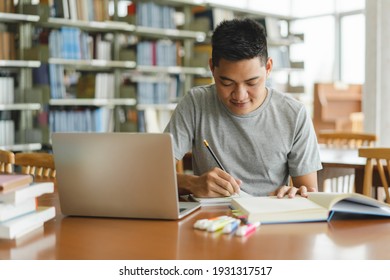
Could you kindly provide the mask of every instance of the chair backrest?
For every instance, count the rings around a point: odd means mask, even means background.
[[[34,152],[36,153],[15,153],[15,166],[21,166],[21,173],[27,174],[31,174],[39,177],[48,178],[55,178],[56,172],[54,162],[54,158],[52,154],[44,153],[40,153]]]
[[[184,156],[182,160],[177,161],[176,165],[176,169],[177,173],[182,173],[187,172],[185,173],[191,172],[193,171],[192,164],[192,152],[187,152]]]
[[[352,126],[351,128],[352,132],[361,133],[365,132],[364,131],[363,122],[364,124],[364,113],[362,112],[354,112],[350,114],[349,118],[351,122]]]
[[[367,158],[364,175],[363,190],[363,194],[371,197],[372,195],[373,179],[374,161],[376,162],[376,166],[385,192],[386,198],[386,202],[390,203],[389,185],[390,183],[390,148],[359,148],[359,156]]]
[[[330,147],[347,148],[357,148],[365,146],[368,147],[373,147],[378,138],[375,134],[363,133],[346,132],[328,131],[320,131],[318,136],[319,142],[323,142],[326,146]]]
[[[15,156],[13,152],[4,150],[0,150],[0,172],[3,173],[12,173],[13,171],[13,166],[15,162]]]

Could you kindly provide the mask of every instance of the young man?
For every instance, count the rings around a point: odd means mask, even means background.
[[[178,185],[180,193],[191,193],[199,197],[209,197],[228,196],[243,191],[256,196],[276,195],[280,197],[287,195],[292,198],[297,194],[304,196],[309,192],[317,190],[317,172],[321,167],[316,138],[311,120],[302,104],[287,95],[266,87],[266,81],[272,69],[272,58],[268,58],[267,43],[263,28],[251,19],[235,19],[222,22],[215,30],[212,37],[212,58],[208,62],[216,84],[196,87],[182,98],[165,130],[173,135],[175,159],[181,159],[188,151],[192,151],[192,159],[194,175],[178,174]],[[207,141],[224,168],[224,170],[218,167],[217,163],[203,143]],[[287,186],[290,175],[294,186]]]

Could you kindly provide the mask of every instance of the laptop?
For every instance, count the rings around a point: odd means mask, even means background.
[[[52,133],[52,141],[57,180],[57,186],[61,210],[64,215],[78,216],[155,219],[164,219],[175,220],[180,219],[199,208],[201,203],[195,202],[179,202],[176,178],[175,161],[173,154],[172,136],[167,133]]]

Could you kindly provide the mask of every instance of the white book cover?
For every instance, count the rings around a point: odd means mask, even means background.
[[[35,198],[31,198],[17,205],[10,204],[6,203],[0,203],[0,222],[4,222],[13,218],[35,211],[36,207],[36,202]]]
[[[12,191],[2,192],[0,194],[0,203],[6,203],[16,205],[21,203],[29,199],[33,198],[38,197],[46,193],[50,193],[54,192],[54,183],[52,182],[39,182],[41,183],[37,183],[31,184],[32,185],[13,189]]]
[[[44,222],[45,222],[55,217],[55,207],[39,207],[36,211],[19,217],[0,224],[0,238],[7,239],[12,239],[20,237],[38,228],[43,226]]]

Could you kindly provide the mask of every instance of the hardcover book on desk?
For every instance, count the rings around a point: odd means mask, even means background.
[[[54,186],[53,182],[42,182],[29,185],[30,184],[24,185],[22,184],[18,187],[14,187],[6,191],[0,191],[0,238],[11,239],[20,237],[44,225],[42,224],[55,216],[55,207],[37,207],[36,198],[43,194],[54,192]],[[0,175],[2,177],[11,175]],[[32,176],[26,175],[27,177],[32,178]],[[14,175],[17,176],[25,176],[23,175]]]
[[[6,175],[0,175],[0,192],[10,190],[18,187],[25,186],[29,185],[33,181],[33,177],[31,175],[17,174],[8,174]]]
[[[369,215],[390,217],[390,205],[384,203],[369,197],[354,193],[328,193],[318,192],[309,194],[308,198],[298,197],[293,198],[261,197],[241,197],[232,199],[232,207],[240,211],[243,215],[247,216],[248,222],[255,222],[259,221],[263,223],[293,223],[304,222],[329,221],[332,217],[334,213],[347,213],[359,215]]]

